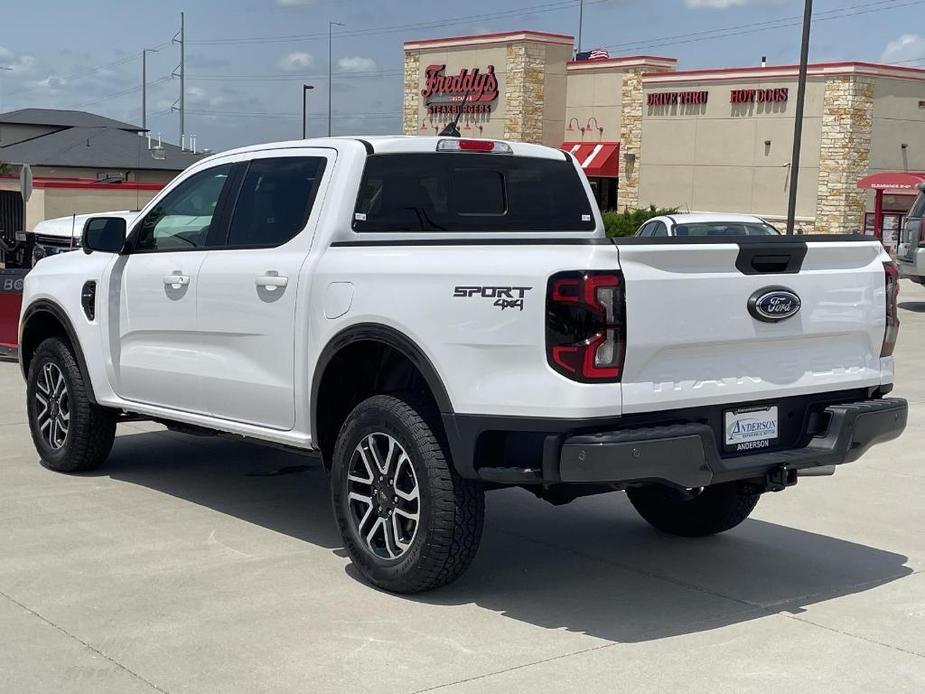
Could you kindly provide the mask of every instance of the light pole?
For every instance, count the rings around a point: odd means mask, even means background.
[[[583,6],[584,0],[580,0],[579,5],[579,21],[577,41],[576,55],[581,52],[582,33],[583,17]]]
[[[313,85],[303,84],[302,99],[302,139],[306,139],[307,135],[307,91],[314,89]]]
[[[793,143],[790,171],[790,182],[786,233],[791,236],[794,232],[799,166],[806,81],[812,8],[812,0],[805,0],[802,33],[802,37],[795,119]]]
[[[333,26],[338,26],[342,27],[346,25],[338,22],[329,21],[329,50],[328,73],[328,136],[332,136],[332,93],[333,89],[332,80],[332,34]]]
[[[150,49],[146,48],[142,50],[142,103],[141,107],[142,113],[142,129],[145,133],[147,131],[146,122],[146,90],[147,86],[146,73],[146,57],[148,53],[154,53],[158,52],[158,49]]]
[[[0,70],[7,71],[13,71],[13,69],[12,67],[4,66],[0,66]],[[2,111],[2,108],[0,108],[0,111]]]

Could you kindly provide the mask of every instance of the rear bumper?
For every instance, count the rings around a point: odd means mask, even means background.
[[[827,468],[859,459],[872,445],[894,439],[906,428],[907,404],[904,399],[880,397],[888,386],[777,400],[781,415],[781,436],[772,450],[746,454],[723,453],[721,446],[723,411],[735,404],[623,417],[602,421],[540,420],[512,417],[487,419],[456,415],[443,415],[455,469],[464,477],[502,485],[621,485],[653,481],[694,488],[734,480],[759,480],[774,472],[816,469],[819,475]],[[735,405],[746,406],[770,403],[743,403]]]
[[[712,427],[701,424],[684,424],[572,436],[563,442],[558,467],[559,481],[570,483],[622,483],[642,481],[662,482],[688,488],[705,486],[727,481],[762,477],[775,468],[784,467],[796,470],[847,463],[858,459],[872,446],[898,437],[906,426],[908,408],[905,399],[885,398],[830,406],[824,409],[829,418],[825,434],[812,438],[809,444],[800,448],[728,458],[720,458]]]

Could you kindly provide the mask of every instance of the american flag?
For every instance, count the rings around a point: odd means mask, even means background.
[[[601,48],[588,51],[580,52],[576,54],[576,60],[582,61],[583,60],[601,60],[610,58],[609,53],[606,49]]]

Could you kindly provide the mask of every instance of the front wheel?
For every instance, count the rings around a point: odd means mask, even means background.
[[[725,483],[694,490],[678,490],[662,485],[654,484],[626,489],[629,500],[640,515],[655,528],[667,533],[688,537],[706,536],[729,530],[744,521],[756,506],[760,495],[741,492],[737,483]]]
[[[423,406],[409,400],[388,395],[376,395],[362,402],[348,416],[337,439],[332,464],[332,497],[335,513],[346,548],[355,565],[370,582],[386,590],[401,593],[412,593],[432,589],[452,582],[467,569],[477,551],[484,520],[484,496],[481,486],[475,481],[462,479],[451,466]]]
[[[85,382],[69,345],[59,338],[48,338],[40,344],[31,360],[27,380],[27,414],[34,444],[44,466],[58,472],[76,472],[92,470],[106,459],[113,444],[116,426],[116,412],[93,404],[90,398],[90,384]]]

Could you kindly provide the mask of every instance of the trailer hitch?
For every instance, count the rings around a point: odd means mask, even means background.
[[[796,485],[798,480],[798,471],[785,465],[781,465],[767,472],[765,478],[765,491],[779,492],[788,487]]]

